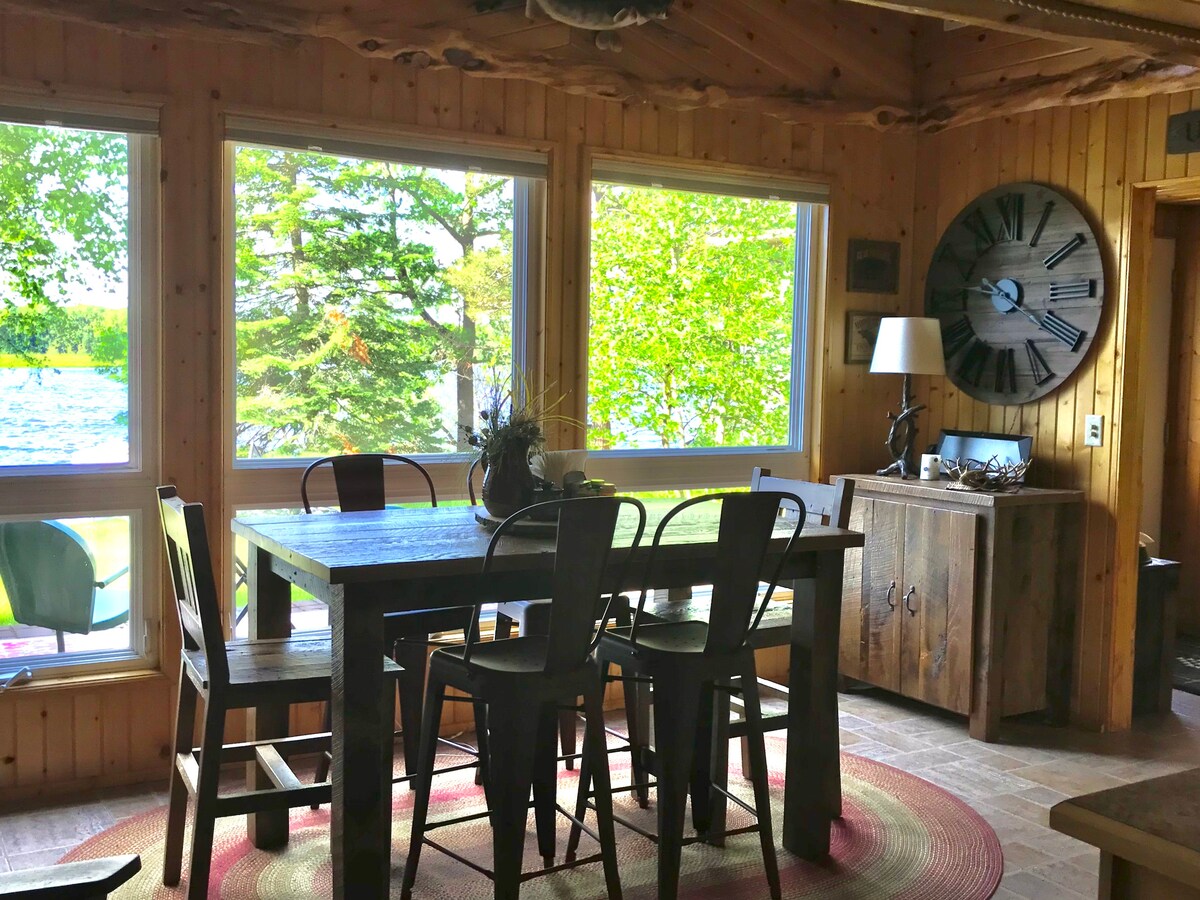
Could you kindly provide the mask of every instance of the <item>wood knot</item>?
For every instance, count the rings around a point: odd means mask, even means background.
[[[362,41],[359,45],[360,49],[370,53],[377,52],[382,46],[380,41],[373,39],[369,39]]]
[[[490,68],[488,63],[467,50],[459,48],[447,48],[443,54],[443,58],[451,65],[468,72],[481,71]]]

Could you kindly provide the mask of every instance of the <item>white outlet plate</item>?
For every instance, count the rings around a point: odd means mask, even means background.
[[[1085,424],[1084,445],[1090,447],[1099,447],[1103,446],[1104,416],[1092,414],[1085,417]]]

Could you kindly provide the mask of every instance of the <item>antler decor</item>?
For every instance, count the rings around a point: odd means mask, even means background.
[[[1015,493],[1020,490],[1022,481],[1032,461],[1026,460],[1015,463],[999,463],[996,456],[985,462],[972,459],[957,459],[943,461],[952,482],[946,487],[951,490]]]

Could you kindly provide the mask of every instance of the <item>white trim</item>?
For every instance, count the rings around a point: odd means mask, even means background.
[[[661,163],[615,157],[596,156],[593,160],[591,180],[616,184],[623,184],[695,193],[708,193],[804,203],[829,203],[830,186],[826,183],[788,177],[777,172],[731,171],[715,164],[711,171],[690,167],[673,166],[668,162]]]

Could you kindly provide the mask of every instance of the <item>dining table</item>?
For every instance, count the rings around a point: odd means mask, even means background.
[[[331,850],[335,898],[385,898],[390,893],[394,729],[392,697],[385,692],[383,619],[386,613],[549,597],[555,542],[553,536],[512,537],[501,542],[486,580],[481,573],[491,534],[469,505],[301,515],[287,511],[247,515],[233,520],[232,531],[249,544],[247,571],[250,639],[285,638],[289,633],[293,584],[328,605],[332,648],[332,776]],[[806,522],[779,575],[792,586],[788,721],[782,847],[806,859],[821,859],[829,853],[831,825],[840,808],[840,756],[837,701],[837,664],[845,551],[864,546],[862,533]],[[649,587],[671,591],[709,583],[716,564],[717,518],[700,519],[671,526],[656,558]],[[645,587],[648,541],[632,549],[633,522],[621,519],[609,565],[628,579],[622,591]],[[264,811],[247,817],[248,837],[257,848],[274,850],[288,843],[288,811]],[[264,704],[248,712],[249,741],[287,736],[288,708]],[[783,516],[763,571],[774,572],[794,527]],[[673,504],[649,503],[649,534]],[[256,787],[271,787],[263,772],[251,771]]]

